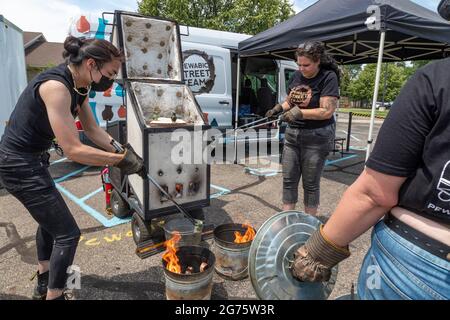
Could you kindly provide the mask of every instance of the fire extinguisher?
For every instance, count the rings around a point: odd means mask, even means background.
[[[108,215],[112,215],[111,202],[111,195],[113,188],[112,184],[110,183],[109,176],[109,167],[106,166],[102,171],[101,174],[102,183],[103,189],[105,193],[106,208],[106,212]]]

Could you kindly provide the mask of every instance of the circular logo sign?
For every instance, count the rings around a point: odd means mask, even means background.
[[[209,57],[207,53],[197,50],[188,50],[183,52],[183,63],[185,83],[191,88],[192,92],[198,94],[207,93],[211,91],[214,85],[215,77],[215,69],[212,57]]]

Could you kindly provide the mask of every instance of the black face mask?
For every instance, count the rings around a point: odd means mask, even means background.
[[[114,81],[114,79],[110,79],[102,74],[99,67],[97,65],[98,71],[103,75],[98,83],[94,81],[93,80],[91,71],[90,73],[92,82],[91,83],[91,90],[99,92],[103,92],[107,90],[113,85]]]

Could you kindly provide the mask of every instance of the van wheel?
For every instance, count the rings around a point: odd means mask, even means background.
[[[111,194],[111,196],[110,200],[112,213],[117,217],[120,218],[124,218],[130,215],[130,208],[128,204],[120,195],[117,190],[113,190]]]
[[[151,239],[152,232],[151,231],[151,225],[147,224],[137,212],[134,212],[132,217],[131,224],[133,239],[136,245],[142,244],[141,243]]]

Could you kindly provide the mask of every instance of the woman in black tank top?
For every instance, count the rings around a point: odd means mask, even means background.
[[[143,160],[129,147],[124,154],[117,154],[111,144],[112,138],[98,126],[88,104],[89,90],[104,91],[111,87],[120,68],[123,57],[122,53],[108,41],[95,39],[82,40],[69,36],[64,43],[66,63],[50,69],[40,74],[31,81],[21,95],[12,114],[0,143],[0,183],[25,206],[33,218],[39,225],[36,235],[36,241],[38,260],[37,285],[33,294],[34,299],[64,299],[63,291],[66,285],[68,267],[72,264],[80,235],[80,231],[72,215],[57,189],[48,169],[49,157],[47,151],[55,137],[69,159],[83,164],[99,166],[112,165],[121,168],[125,174],[140,173],[143,168]],[[78,115],[87,136],[103,150],[90,147],[80,142],[74,119]]]

